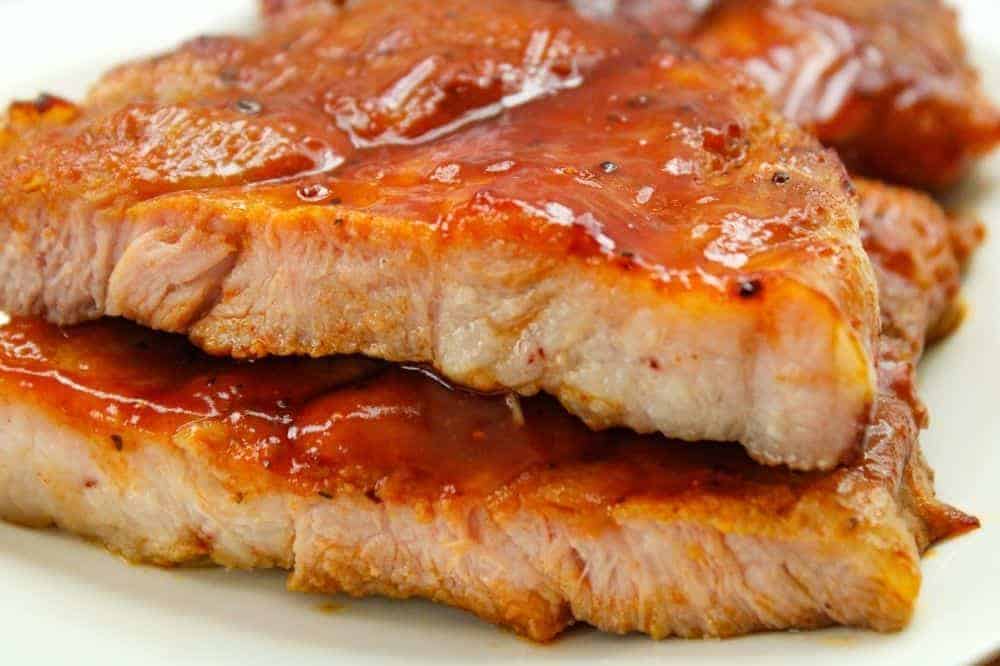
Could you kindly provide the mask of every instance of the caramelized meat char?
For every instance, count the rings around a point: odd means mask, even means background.
[[[926,331],[939,331],[954,319],[960,256],[977,241],[972,225],[950,225],[934,202],[911,193],[861,181],[862,236],[878,275],[882,310],[878,397],[861,456],[845,467],[822,473],[758,466],[737,446],[706,443],[698,446],[616,430],[591,432],[544,395],[519,401],[466,393],[418,371],[361,358],[232,360],[207,357],[181,339],[111,320],[62,330],[36,319],[17,319],[0,331],[0,517],[30,525],[56,524],[99,540],[131,559],[167,564],[206,560],[229,566],[290,568],[295,589],[426,597],[465,608],[542,641],[580,620],[609,631],[720,637],[758,630],[843,623],[890,631],[907,623],[919,586],[919,553],[933,541],[974,527],[977,521],[937,501],[916,439],[923,412],[911,385]],[[176,181],[152,174],[91,190],[86,202],[135,219],[174,211],[189,220],[281,211],[280,225],[324,224],[325,216],[303,216],[300,210],[334,210],[333,229],[357,225],[357,211],[345,202],[359,197],[379,215],[425,219],[435,197],[487,207],[493,225],[529,243],[537,230],[504,217],[503,194],[545,177],[545,145],[511,159],[477,163],[482,148],[528,145],[522,116],[504,110],[501,129],[476,124],[426,145],[406,145],[435,128],[438,119],[399,124],[392,111],[361,104],[381,125],[358,121],[343,153],[374,151],[394,169],[366,183],[366,166],[349,154],[335,175],[295,176],[329,159],[328,146],[310,141],[289,149],[273,125],[247,125],[259,141],[232,146],[225,113],[196,108],[155,118],[181,141],[208,136],[196,160],[179,159]],[[170,57],[113,74],[88,108],[50,99],[14,108],[3,139],[17,151],[32,140],[59,141],[57,161],[101,137],[89,114],[116,114],[115,86],[148,67],[162,68],[157,91],[110,125],[121,139],[142,126],[141,108],[156,116],[157,95],[206,95],[180,86]],[[607,237],[640,249],[607,254],[593,233],[553,237],[563,255],[612,264],[625,276],[673,258],[669,243],[648,243],[648,230],[625,225]],[[755,274],[732,281],[731,301],[755,303],[772,285]],[[214,152],[217,139],[245,160],[244,171],[206,170],[203,156]],[[539,112],[536,127],[552,127],[581,99],[563,91]],[[527,167],[519,177],[489,177],[495,200],[475,201],[483,182],[463,182],[470,163],[493,175]],[[607,122],[643,124],[639,110],[658,104],[656,96],[640,92]],[[604,160],[588,173],[569,174],[612,190],[609,179],[628,167],[625,160]],[[144,144],[145,167],[179,157],[154,140]],[[270,113],[255,97],[226,102],[251,119]],[[112,263],[119,238],[97,238],[97,263]],[[612,210],[615,191],[581,200],[595,211]],[[430,183],[414,185],[440,155],[451,161]],[[167,241],[159,236],[149,255],[174,268]],[[767,173],[773,187],[793,186],[800,172]],[[700,141],[724,155],[742,136]],[[44,176],[17,182],[31,193],[48,189]],[[226,64],[219,78],[226,86],[247,74]],[[230,52],[222,41],[189,46],[198,52]],[[80,168],[66,168],[64,182],[95,176]],[[730,165],[724,161],[708,171],[723,182]],[[464,211],[445,220],[464,233]],[[291,182],[243,185],[277,175]]]
[[[251,362],[207,357],[183,340],[110,319],[63,330],[37,319],[17,319],[0,332],[0,517],[35,526],[52,523],[99,540],[130,559],[166,564],[208,560],[228,567],[289,567],[291,588],[359,595],[420,596],[459,606],[539,640],[548,640],[577,620],[614,632],[642,631],[655,636],[723,636],[768,629],[817,627],[836,622],[890,631],[907,624],[920,585],[919,553],[933,541],[974,528],[978,522],[938,501],[917,441],[924,410],[915,396],[913,366],[922,351],[924,335],[952,317],[959,280],[959,260],[948,236],[955,226],[919,195],[861,182],[865,197],[864,235],[879,276],[883,326],[876,414],[858,461],[825,474],[759,466],[732,444],[690,444],[616,430],[592,432],[544,395],[518,401],[455,390],[422,371],[359,358],[272,358]]]
[[[763,84],[786,115],[815,133],[826,145],[834,147],[852,170],[861,174],[934,191],[954,185],[974,160],[993,149],[1000,140],[1000,110],[984,95],[977,71],[970,65],[954,11],[941,0],[619,0],[570,0],[587,16],[602,19],[625,19],[655,35],[669,35],[690,44],[705,54],[732,62]]]
[[[425,362],[451,381],[483,391],[548,392],[595,429],[622,426],[688,440],[740,441],[758,462],[824,470],[857,454],[875,394],[874,348],[878,326],[874,277],[859,240],[854,195],[839,160],[773,111],[759,89],[732,69],[707,63],[686,49],[636,34],[634,28],[589,22],[564,4],[523,0],[476,3],[403,0],[285,15],[258,36],[196,39],[170,54],[118,68],[102,80],[80,108],[57,102],[13,107],[0,156],[0,307],[66,324],[116,314],[154,328],[186,334],[208,353],[250,357],[272,354],[363,354],[392,361]]]

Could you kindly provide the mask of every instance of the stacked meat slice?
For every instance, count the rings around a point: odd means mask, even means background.
[[[589,22],[563,4],[527,0],[470,7],[462,0],[362,4],[322,19],[309,13],[252,39],[199,39],[162,58],[125,66],[101,81],[85,107],[20,107],[0,173],[4,262],[0,269],[0,294],[6,307],[68,325],[107,314],[188,336],[208,352],[233,355],[361,353],[393,361],[424,362],[450,380],[483,391],[548,392],[593,427],[623,426],[689,440],[741,441],[758,461],[827,469],[856,454],[875,392],[874,349],[878,328],[874,279],[857,234],[857,210],[843,166],[810,136],[775,113],[764,94],[736,72],[624,27]]]
[[[264,2],[267,25],[256,37],[199,38],[164,56],[123,66],[104,76],[81,106],[51,96],[13,105],[0,137],[0,306],[17,316],[0,333],[0,517],[27,524],[55,524],[98,539],[130,558],[166,564],[206,559],[231,567],[290,567],[295,589],[429,598],[466,608],[542,641],[578,620],[610,631],[709,636],[840,623],[890,630],[906,625],[919,588],[919,554],[930,542],[974,527],[975,520],[937,501],[916,438],[927,417],[914,389],[914,369],[928,336],[941,336],[957,323],[960,268],[981,234],[977,223],[951,219],[926,195],[848,176],[837,155],[780,113],[748,76],[668,40],[671,34],[723,56],[743,43],[732,26],[738,3],[664,18],[672,2],[591,6],[551,0],[332,2]],[[978,135],[938,177],[936,163],[906,180],[939,184],[997,139]],[[851,135],[852,164],[892,175],[868,140]],[[881,36],[893,23],[871,11],[841,17]],[[972,118],[994,113],[976,92],[961,100]],[[806,121],[825,140],[842,149],[815,121]]]
[[[7,429],[0,453],[0,513],[9,520],[35,525],[55,524],[104,542],[129,559],[167,564],[207,560],[230,567],[291,567],[294,589],[425,597],[466,608],[538,640],[548,640],[576,620],[610,631],[717,637],[759,630],[843,623],[891,631],[907,624],[919,587],[919,553],[933,541],[974,527],[977,522],[937,501],[916,439],[923,411],[913,393],[913,366],[924,331],[942,320],[941,293],[955,295],[958,265],[949,249],[921,239],[947,234],[943,218],[923,218],[922,202],[902,198],[885,202],[898,216],[890,233],[871,217],[870,236],[910,239],[892,251],[873,250],[887,308],[879,374],[882,386],[860,460],[829,473],[799,472],[757,465],[733,444],[690,444],[620,431],[592,432],[543,396],[515,402],[449,389],[418,371],[356,359],[270,359],[253,364],[201,356],[184,341],[111,320],[63,330],[36,320],[17,320],[0,331],[0,419]],[[939,282],[923,288],[908,267],[939,265]]]
[[[936,190],[955,184],[973,160],[992,149],[1000,138],[1000,113],[981,90],[976,70],[968,63],[955,12],[940,0],[635,0],[569,0],[590,16],[600,19],[622,18],[654,34],[680,38],[704,53],[738,65],[765,87],[785,114],[811,130],[827,145],[834,146],[851,169],[897,182]]]

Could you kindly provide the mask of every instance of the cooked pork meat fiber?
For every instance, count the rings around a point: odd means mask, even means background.
[[[577,620],[613,632],[643,631],[654,636],[726,636],[758,630],[845,624],[893,631],[908,623],[919,588],[919,554],[931,541],[974,527],[975,521],[937,502],[916,443],[918,429],[910,405],[887,395],[880,398],[862,460],[829,473],[799,472],[757,465],[733,444],[697,446],[619,431],[591,432],[547,397],[525,398],[513,413],[503,399],[456,393],[414,371],[379,367],[375,361],[269,359],[253,364],[199,357],[185,342],[117,321],[91,323],[63,331],[37,320],[19,320],[0,332],[0,517],[37,527],[52,524],[98,540],[131,560],[167,564],[209,560],[229,567],[290,567],[292,589],[401,597],[421,596],[464,608],[539,640],[548,640]],[[890,363],[883,380],[897,389],[910,378]]]
[[[116,314],[157,329],[184,333],[209,353],[239,356],[360,353],[389,360],[425,363],[452,381],[483,391],[549,392],[594,428],[622,426],[688,440],[740,441],[757,461],[826,469],[856,453],[874,398],[873,346],[878,323],[874,278],[857,233],[857,206],[839,160],[771,110],[759,89],[728,68],[708,64],[685,51],[583,18],[566,5],[547,2],[370,2],[342,11],[278,21],[259,37],[197,39],[171,54],[120,68],[102,80],[81,108],[51,98],[13,106],[0,165],[0,304],[20,315],[37,314],[63,324]]]
[[[939,0],[614,0],[572,0],[589,17],[629,19],[653,33],[681,38],[702,52],[734,62],[763,84],[788,116],[815,132],[825,144],[835,147],[853,170],[889,180],[936,190],[954,184],[973,160],[995,147],[1000,139],[1000,110],[983,94],[978,75],[968,61],[954,10]]]
[[[958,287],[958,263],[947,241],[950,223],[924,198],[898,190],[861,184],[868,200],[864,234],[880,277],[885,332],[879,368],[881,392],[860,460],[830,473],[800,472],[757,466],[735,445],[691,445],[616,430],[594,433],[542,395],[519,402],[450,390],[419,372],[359,359],[267,359],[253,363],[203,357],[182,339],[109,320],[67,329],[21,318],[0,331],[0,517],[32,525],[54,524],[101,541],[130,559],[165,564],[207,560],[232,567],[291,567],[290,586],[302,590],[425,597],[458,606],[544,641],[576,620],[615,632],[642,631],[655,635],[720,636],[759,630],[843,623],[890,631],[907,623],[919,586],[919,551],[937,539],[972,528],[976,521],[938,502],[916,441],[923,409],[913,395],[913,363],[920,354],[923,334],[947,319]]]
[[[576,619],[610,631],[645,631],[655,635],[728,635],[764,628],[813,627],[837,621],[889,630],[905,625],[919,587],[918,553],[934,536],[929,525],[961,526],[931,498],[925,469],[914,455],[904,476],[905,447],[889,445],[881,462],[819,475],[758,466],[733,447],[694,446],[586,430],[542,396],[522,402],[523,428],[499,398],[471,398],[450,392],[416,373],[390,369],[356,385],[337,386],[335,378],[311,387],[294,371],[281,370],[297,362],[270,358],[249,369],[230,361],[189,360],[163,351],[172,343],[126,324],[99,322],[70,329],[68,340],[38,321],[18,321],[2,335],[4,349],[35,347],[43,359],[24,359],[7,352],[0,370],[0,515],[33,526],[55,525],[103,542],[129,559],[164,564],[210,561],[233,567],[290,567],[292,589],[423,597],[462,607],[539,640],[549,640]],[[317,359],[318,379],[364,373],[350,361]],[[114,371],[115,383],[52,363],[51,357]],[[912,419],[901,421],[906,437],[916,435]],[[189,393],[181,393],[161,377],[171,377]]]

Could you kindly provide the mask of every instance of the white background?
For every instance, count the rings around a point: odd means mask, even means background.
[[[551,646],[536,646],[460,612],[419,601],[336,600],[342,610],[322,612],[323,597],[284,593],[282,575],[274,572],[242,573],[217,570],[165,570],[127,565],[99,548],[59,534],[0,525],[0,664],[97,663],[177,664],[194,662],[248,664],[456,664],[522,661],[545,663],[658,663],[670,657],[731,664],[734,659],[775,663],[840,663],[897,662],[939,664],[968,662],[1000,647],[1000,245],[995,239],[981,253],[971,271],[967,294],[971,306],[969,319],[959,333],[932,351],[922,370],[922,391],[932,410],[933,425],[923,438],[926,453],[936,471],[939,495],[982,518],[984,527],[976,533],[935,548],[924,562],[924,586],[913,625],[898,635],[885,635],[841,629],[820,632],[772,634],[725,641],[653,641],[640,637],[619,638],[576,629]],[[75,97],[104,69],[128,57],[163,50],[199,32],[251,29],[255,0],[182,0],[170,2],[0,0],[0,100],[35,96],[41,89]],[[1000,4],[993,0],[961,1],[964,28],[994,96],[1000,99]],[[959,201],[1000,228],[1000,159],[985,164]]]

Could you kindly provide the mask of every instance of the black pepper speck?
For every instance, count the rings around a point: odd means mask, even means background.
[[[246,114],[253,115],[260,113],[262,110],[262,105],[257,101],[249,99],[240,99],[235,104],[236,109],[241,112]]]
[[[746,280],[741,282],[739,286],[739,296],[744,299],[748,299],[757,295],[762,289],[762,285],[760,281],[756,279]]]

